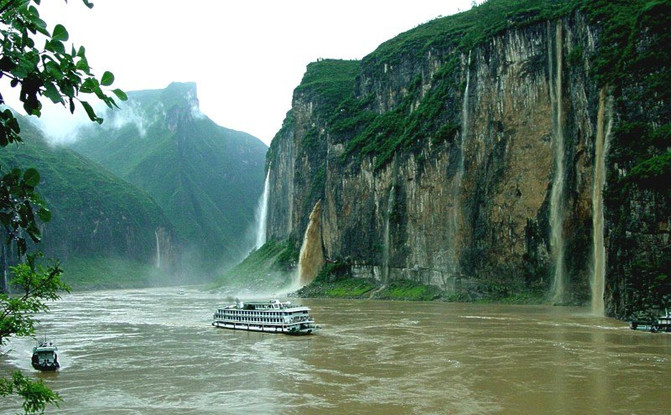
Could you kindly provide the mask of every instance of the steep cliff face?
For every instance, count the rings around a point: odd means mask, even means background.
[[[434,35],[418,53],[417,48],[397,47],[390,41],[360,63],[357,73],[348,80],[354,84],[335,105],[318,82],[305,82],[319,72],[336,71],[351,67],[351,62],[327,61],[312,63],[294,97],[292,115],[271,145],[271,211],[269,237],[301,240],[310,210],[318,199],[323,199],[322,241],[326,258],[350,261],[354,275],[386,280],[404,278],[433,284],[468,298],[540,291],[556,303],[585,303],[604,294],[611,314],[625,314],[612,308],[625,288],[616,288],[626,276],[614,270],[620,260],[613,239],[602,235],[603,202],[600,189],[615,184],[604,180],[608,148],[613,125],[626,109],[613,104],[615,97],[626,100],[626,94],[594,79],[593,57],[599,53],[602,28],[578,9],[546,19],[526,15],[516,16],[522,21],[465,47],[451,38]],[[668,197],[658,193],[627,198],[631,210],[655,211],[651,218],[638,217],[644,223],[656,223],[639,249],[668,252]],[[608,243],[607,272],[601,278],[596,264]],[[409,32],[397,44],[420,37]],[[606,236],[616,232],[606,227]],[[349,81],[340,79],[344,89]],[[602,303],[595,312],[604,312]]]

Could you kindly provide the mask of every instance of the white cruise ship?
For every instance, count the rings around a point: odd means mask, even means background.
[[[220,308],[214,313],[212,325],[216,327],[241,330],[291,334],[311,334],[318,328],[310,315],[308,307],[293,305],[289,302],[281,302],[277,299],[268,301],[240,302]]]

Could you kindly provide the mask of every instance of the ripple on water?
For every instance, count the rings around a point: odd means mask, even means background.
[[[180,296],[175,289],[155,290],[129,290],[72,294],[57,302],[38,328],[38,334],[46,333],[58,343],[64,371],[42,376],[29,367],[33,339],[12,339],[9,352],[0,361],[2,371],[19,368],[41,378],[66,398],[61,410],[48,412],[58,414],[217,414],[260,413],[299,414],[343,413],[388,414],[394,413],[443,414],[523,413],[540,406],[550,413],[664,413],[669,406],[668,385],[671,381],[671,337],[631,331],[622,322],[590,316],[581,309],[364,301],[305,300],[323,329],[314,336],[296,337],[215,329],[209,324],[212,313],[224,301],[216,295],[190,290]],[[2,400],[0,412],[16,413],[19,409]]]

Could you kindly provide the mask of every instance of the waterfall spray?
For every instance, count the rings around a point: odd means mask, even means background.
[[[597,116],[597,132],[595,146],[594,177],[592,202],[593,228],[593,265],[591,282],[592,298],[592,312],[596,315],[603,316],[605,311],[604,301],[606,254],[604,240],[604,216],[603,189],[606,183],[606,157],[608,153],[610,132],[612,127],[612,103],[606,96],[606,89],[602,88],[599,95],[599,106]]]
[[[462,108],[462,121],[460,139],[459,156],[459,160],[453,184],[452,193],[452,200],[453,204],[451,230],[450,240],[448,242],[448,270],[451,274],[456,275],[458,269],[457,264],[457,238],[460,228],[460,212],[461,208],[460,203],[462,182],[465,172],[465,150],[466,142],[469,131],[469,99],[470,77],[471,51],[469,51],[466,68],[466,82],[463,99]]]
[[[554,82],[550,82],[551,99],[553,105],[554,167],[554,175],[551,194],[550,207],[551,247],[555,263],[553,291],[553,302],[560,303],[564,301],[566,280],[565,269],[565,260],[563,227],[564,207],[564,157],[563,111],[562,98],[562,49],[563,33],[561,20],[558,20],[556,26],[556,37],[555,46],[556,64]],[[551,47],[549,47],[550,65],[550,77],[553,72]]]
[[[390,238],[390,218],[393,212],[393,208],[395,197],[395,186],[392,185],[389,193],[387,209],[385,219],[383,249],[383,282],[385,283],[389,282],[389,268],[390,246],[391,241]]]
[[[298,275],[298,281],[299,287],[309,284],[315,277],[325,262],[323,252],[321,226],[322,203],[320,199],[315,205],[310,215],[309,222],[305,232],[304,237],[299,256]]]
[[[155,263],[156,268],[160,268],[161,266],[161,258],[160,241],[159,239],[158,228],[155,232],[156,252],[156,265]]]
[[[262,247],[266,242],[268,208],[269,198],[269,184],[270,168],[269,168],[265,179],[263,192],[259,200],[255,214],[255,218],[257,226],[255,248],[258,249]]]

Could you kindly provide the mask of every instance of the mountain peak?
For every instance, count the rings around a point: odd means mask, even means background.
[[[197,94],[197,84],[194,82],[171,82],[162,92],[161,99],[168,109],[175,104],[180,106],[184,103],[195,111],[199,111],[199,102]]]
[[[146,108],[150,108],[156,105],[159,105],[168,110],[174,107],[187,107],[192,108],[194,112],[199,112],[199,102],[197,94],[197,86],[195,82],[172,82],[166,88],[162,89],[132,91],[128,92],[129,101],[135,101]]]

